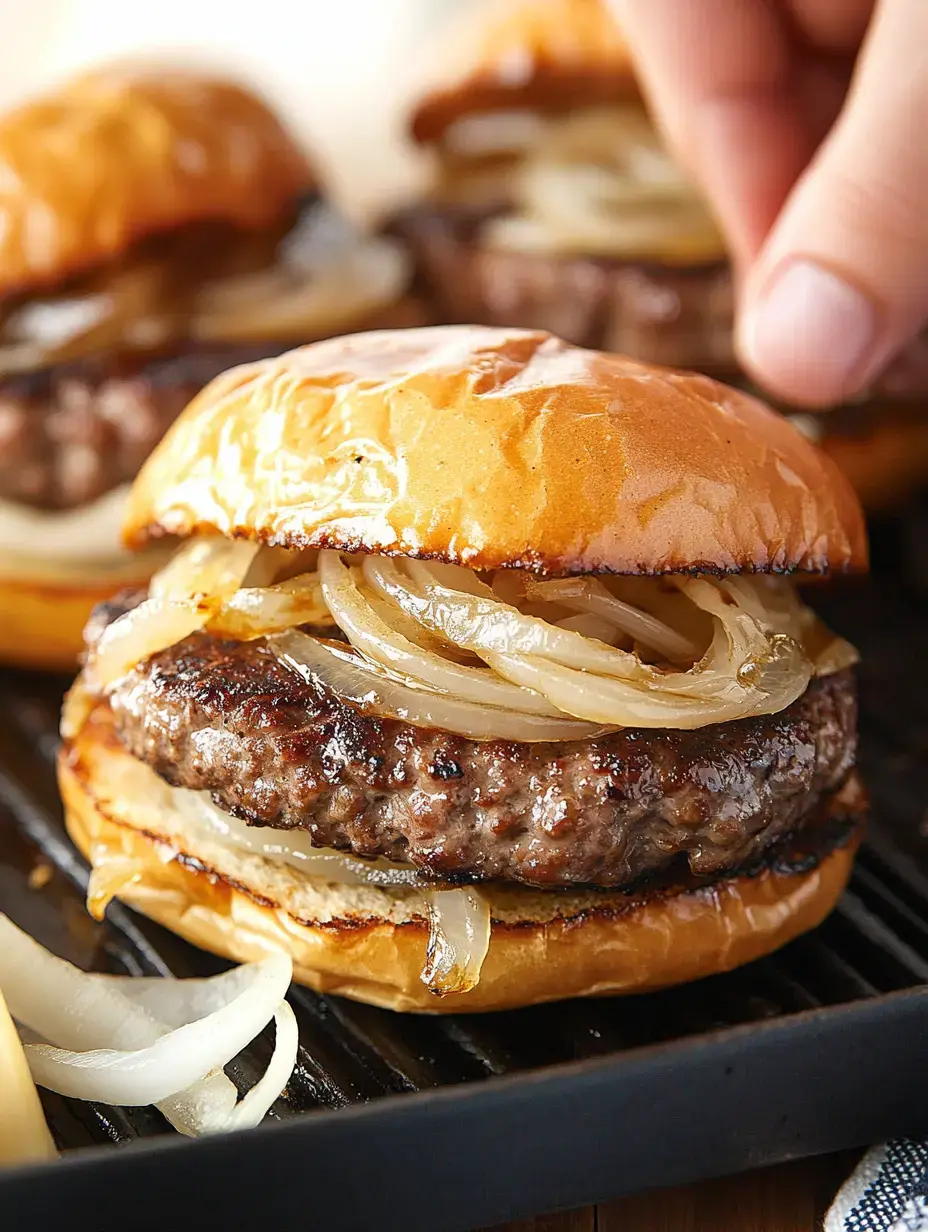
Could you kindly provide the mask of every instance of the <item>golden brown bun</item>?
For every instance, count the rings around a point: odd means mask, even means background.
[[[121,587],[146,584],[150,576],[163,562],[163,552],[129,562],[129,567],[116,571],[88,566],[85,575],[73,568],[65,578],[51,567],[46,575],[36,574],[18,577],[4,570],[0,575],[0,663],[11,666],[73,672],[84,647],[83,630],[93,606],[108,599]]]
[[[319,546],[441,559],[480,568],[520,566],[558,575],[602,571],[641,573],[688,570],[840,570],[865,566],[867,549],[862,512],[847,482],[830,462],[783,419],[755,400],[704,377],[650,367],[621,357],[572,347],[544,332],[451,326],[416,330],[375,332],[322,342],[221,375],[193,400],[143,467],[130,496],[124,534],[136,546],[154,535],[210,531],[293,546]]]
[[[200,837],[192,851],[144,790],[138,799],[126,799],[125,763],[133,774],[137,763],[112,741],[106,712],[97,711],[59,761],[59,779],[69,834],[86,857],[98,862],[111,852],[139,861],[139,879],[119,891],[119,898],[202,948],[243,962],[278,949],[293,955],[295,980],[317,989],[397,1010],[453,1013],[507,1009],[571,997],[647,991],[684,982],[751,962],[817,925],[832,910],[849,876],[857,840],[831,851],[815,868],[799,872],[766,871],[727,879],[703,890],[643,896],[603,892],[551,892],[485,887],[493,920],[489,951],[476,989],[438,999],[420,981],[428,932],[422,900],[415,890],[385,891],[373,887],[324,884],[257,856],[206,845]],[[168,849],[181,852],[181,860],[163,858]]]
[[[307,161],[263,101],[235,84],[176,70],[114,67],[82,77],[58,92],[25,105],[0,120],[0,178],[5,186],[0,207],[0,295],[54,282],[118,255],[143,236],[199,221],[217,220],[244,228],[262,228],[282,219],[296,197],[313,185]]]
[[[475,18],[470,12],[461,26],[454,28],[447,42],[448,53],[440,65],[438,84],[419,101],[411,118],[412,135],[420,142],[439,142],[449,125],[465,115],[511,109],[552,109],[590,106],[637,97],[639,92],[628,49],[605,0],[504,0],[484,7]]]
[[[854,434],[829,432],[827,423],[828,411],[813,416],[816,426],[822,434],[817,441],[819,448],[829,456],[847,477],[866,509],[875,513],[889,510],[903,502],[915,491],[928,484],[928,415],[910,411],[895,416],[887,406],[884,418],[875,407],[873,422],[863,431]]]

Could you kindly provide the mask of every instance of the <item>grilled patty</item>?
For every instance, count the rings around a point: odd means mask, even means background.
[[[848,671],[812,683],[805,695],[781,714],[685,731],[626,730],[591,741],[563,743],[480,742],[363,713],[280,663],[261,642],[237,643],[197,634],[143,663],[114,688],[111,698],[116,730],[125,748],[174,785],[210,792],[219,806],[253,824],[307,831],[317,845],[408,861],[444,879],[506,880],[547,887],[577,885],[624,886],[672,866],[709,876],[742,866],[797,826],[847,775],[855,756],[856,702],[853,678]],[[98,632],[121,608],[113,605],[99,612],[90,632]]]
[[[516,252],[492,247],[481,242],[481,227],[503,208],[423,202],[397,213],[389,228],[408,245],[414,258],[421,289],[437,316],[448,323],[471,323],[546,329],[575,344],[630,355],[645,362],[707,371],[738,384],[733,343],[733,295],[729,268],[723,263],[683,266],[576,255],[565,256]],[[924,415],[922,399],[928,391],[928,331],[921,333],[881,373],[869,391],[872,396],[893,400],[917,399],[913,411]],[[829,420],[829,430],[841,430],[838,421]],[[860,427],[859,413],[851,418]]]
[[[132,481],[143,462],[190,399],[214,377],[231,366],[284,350],[284,344],[259,347],[224,346],[190,349],[179,355],[147,361],[89,361],[64,365],[0,381],[0,499],[48,509],[72,509],[93,501],[121,484]]]
[[[685,268],[581,256],[561,257],[497,249],[480,243],[480,228],[495,211],[463,206],[425,204],[407,208],[393,220],[392,230],[402,238],[414,256],[420,281],[438,316],[450,323],[470,323],[545,329],[578,345],[628,354],[647,362],[725,372],[733,367],[731,279],[727,266],[721,263]]]

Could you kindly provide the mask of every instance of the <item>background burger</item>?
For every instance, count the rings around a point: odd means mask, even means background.
[[[410,116],[413,137],[434,154],[436,173],[430,197],[405,209],[393,224],[412,246],[425,287],[444,320],[545,328],[577,344],[630,354],[647,361],[703,370],[732,368],[731,289],[724,242],[704,203],[667,155],[642,103],[628,48],[604,0],[513,0],[477,7],[463,26],[452,30],[431,86]]]
[[[276,353],[295,342],[366,324],[392,323],[406,280],[406,262],[393,244],[359,238],[321,199],[306,159],[262,101],[235,85],[187,72],[117,67],[99,71],[0,119],[0,426],[0,657],[18,664],[73,666],[81,644],[80,632],[92,605],[128,579],[146,579],[156,560],[126,556],[117,536],[127,486],[162,433],[196,391],[235,361]]]
[[[622,352],[647,361],[697,369],[745,385],[734,358],[731,278],[723,239],[699,195],[667,155],[640,98],[631,55],[606,0],[504,0],[482,5],[451,33],[430,87],[410,117],[413,137],[435,155],[436,175],[429,199],[406,208],[393,223],[416,253],[421,280],[441,319],[548,329],[575,343]],[[878,509],[901,499],[928,478],[928,338],[916,341],[855,405],[797,419],[797,425],[839,462],[868,507]]]
[[[324,342],[224,374],[194,400],[144,467],[131,496],[126,533],[136,547],[177,535],[187,542],[144,592],[125,593],[91,619],[86,665],[65,706],[60,776],[69,832],[93,865],[89,904],[98,915],[114,893],[199,945],[242,960],[280,947],[292,955],[297,978],[316,988],[403,1010],[489,1010],[566,997],[657,988],[733,967],[772,950],[821,920],[842,893],[858,839],[863,800],[855,771],[854,650],[821,625],[795,589],[800,578],[866,566],[862,512],[842,475],[780,416],[721,384],[570,346],[542,332],[449,327],[368,334]]]

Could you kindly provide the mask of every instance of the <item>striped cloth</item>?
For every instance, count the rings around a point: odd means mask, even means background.
[[[870,1149],[838,1194],[825,1219],[823,1232],[928,1232],[928,1143],[903,1139]]]

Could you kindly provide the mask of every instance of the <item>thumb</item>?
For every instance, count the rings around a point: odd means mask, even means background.
[[[848,98],[835,127],[792,192],[743,285],[737,340],[742,361],[758,381],[796,404],[830,406],[861,390],[928,319],[928,5],[922,0],[880,0]]]

